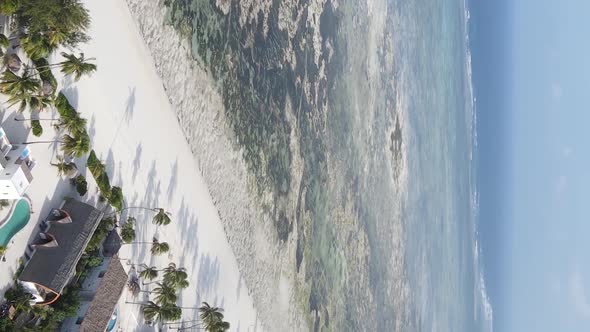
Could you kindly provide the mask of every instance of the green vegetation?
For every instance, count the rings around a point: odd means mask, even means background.
[[[181,317],[181,309],[175,305],[167,304],[161,305],[161,306],[149,300],[148,303],[143,305],[142,311],[145,318],[148,320],[160,322],[173,321],[179,320]]]
[[[181,289],[188,287],[189,284],[187,279],[188,275],[185,269],[176,267],[175,263],[169,263],[168,267],[164,268],[164,274],[163,279],[164,283],[171,285],[176,288]]]
[[[170,218],[170,214],[163,209],[161,208],[156,209],[158,210],[157,214],[153,217],[152,222],[157,225],[166,225],[170,224],[171,220]]]
[[[21,0],[21,4],[16,13],[18,25],[27,32],[26,37],[31,45],[31,47],[25,50],[30,58],[35,59],[48,56],[50,54],[60,46],[69,47],[75,47],[81,42],[87,41],[89,39],[86,32],[90,25],[90,18],[88,12],[79,0]],[[36,52],[30,51],[40,49]]]
[[[52,95],[57,91],[58,84],[56,79],[50,69],[49,70],[45,69],[49,66],[48,60],[44,58],[40,58],[36,60],[32,60],[39,74],[40,78],[44,85],[48,84],[53,90],[49,93]],[[48,94],[44,86],[43,91],[46,96]]]
[[[114,228],[115,222],[113,218],[109,218],[102,219],[90,240],[86,248],[86,252],[91,252],[99,250],[102,243],[111,230]]]
[[[83,175],[79,175],[75,178],[74,182],[77,191],[80,196],[85,196],[88,190],[88,185],[86,180],[84,176]]]
[[[0,210],[2,210],[7,207],[11,206],[11,201],[9,200],[4,199],[0,199]]]
[[[125,243],[130,243],[134,241],[136,236],[135,229],[134,230],[135,224],[135,218],[131,217],[129,217],[125,224],[121,227],[121,238],[124,244]]]
[[[1,1],[0,2],[0,13],[4,15],[10,15],[14,14],[19,7],[20,3],[20,0],[3,0]]]
[[[158,277],[158,271],[156,267],[154,266],[150,267],[145,264],[140,265],[142,269],[139,274],[140,278],[152,281]]]
[[[111,187],[109,178],[106,172],[106,166],[98,159],[94,150],[91,150],[87,159],[87,166],[94,178],[101,193],[101,196],[105,198],[105,199],[109,199],[112,193],[112,189]],[[115,197],[114,203],[118,204],[118,197]],[[118,190],[115,190],[115,194],[119,195]],[[121,199],[121,205],[122,203],[122,197]]]
[[[109,196],[107,197],[110,204],[118,211],[122,210],[123,202],[123,196],[121,187],[113,186],[111,189]]]
[[[31,122],[32,128],[32,132],[34,136],[39,137],[41,136],[43,132],[43,128],[39,120],[32,120]]]
[[[221,313],[221,309],[217,307],[211,307],[207,302],[203,302],[201,307],[199,307],[200,317],[202,321],[206,331],[211,332],[223,332],[227,331],[231,327],[229,323],[223,320],[225,316]]]
[[[91,60],[95,60],[92,58],[86,60],[82,52],[78,58],[75,55],[62,52],[61,55],[68,60],[66,60],[60,63],[61,69],[62,72],[67,75],[74,75],[75,81],[78,81],[82,75],[89,75],[96,71],[97,67],[96,65],[86,61]]]
[[[160,255],[168,252],[170,248],[167,242],[160,242],[155,238],[154,237],[152,244],[151,250],[152,255]]]
[[[67,175],[68,176],[72,175],[77,173],[77,167],[75,163],[71,162],[67,162],[65,161],[63,156],[59,155],[55,158],[57,159],[57,163],[51,163],[51,165],[56,167],[58,170],[58,175],[61,176]]]

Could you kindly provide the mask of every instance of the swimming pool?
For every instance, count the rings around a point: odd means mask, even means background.
[[[29,202],[25,199],[20,199],[17,203],[9,220],[4,223],[0,228],[0,246],[6,247],[14,235],[18,232],[29,222],[30,218],[30,206]]]
[[[118,311],[117,308],[116,308],[108,323],[107,327],[105,331],[108,332],[110,332],[114,330],[118,315]]]

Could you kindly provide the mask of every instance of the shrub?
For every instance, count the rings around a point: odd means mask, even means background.
[[[43,132],[43,128],[39,120],[32,120],[31,125],[32,123],[32,132],[34,136],[39,137],[41,136]]]
[[[11,205],[11,201],[6,199],[0,199],[0,210],[4,209],[5,208],[10,206]]]
[[[0,3],[0,13],[4,15],[11,15],[16,12],[20,4],[20,0],[1,0]]]
[[[84,196],[87,193],[88,189],[87,181],[83,175],[78,175],[75,179],[75,183],[76,189],[78,193],[80,196]]]
[[[114,220],[111,218],[102,219],[94,233],[91,238],[86,248],[86,252],[98,251],[103,241],[114,226]]]
[[[111,190],[110,196],[107,198],[109,198],[109,202],[116,210],[120,211],[122,208],[123,202],[123,198],[122,189],[119,187],[114,186]]]
[[[121,228],[121,238],[124,243],[130,243],[134,241],[136,236],[136,234],[134,228],[135,218],[131,217],[129,217],[127,221]]]
[[[77,116],[77,112],[69,102],[66,96],[61,92],[59,92],[56,98],[54,103],[56,108],[57,108],[58,112],[62,118],[74,117]]]
[[[48,61],[44,58],[39,58],[41,59],[33,60],[33,62],[36,68],[42,67],[44,67],[39,70],[38,70],[41,81],[49,83],[53,88],[54,93],[57,89],[57,85],[58,85],[57,81],[52,72],[50,68],[48,67],[49,65]],[[64,97],[62,93],[63,98],[65,98],[65,95]]]

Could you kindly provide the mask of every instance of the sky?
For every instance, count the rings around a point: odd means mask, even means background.
[[[590,104],[590,0],[535,0],[495,1],[471,0],[478,15],[472,15],[476,26],[474,49],[474,81],[477,93],[478,121],[480,144],[480,229],[487,283],[494,311],[494,331],[590,331]]]

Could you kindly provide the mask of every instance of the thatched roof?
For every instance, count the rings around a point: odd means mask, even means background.
[[[75,274],[76,266],[89,241],[103,216],[102,212],[87,204],[74,200],[68,200],[59,211],[52,210],[47,218],[49,226],[45,232],[55,239],[57,246],[42,245],[36,246],[35,251],[19,277],[20,281],[32,282],[50,289],[57,293],[61,293],[64,288]],[[64,213],[60,220],[54,217],[63,211]]]
[[[114,256],[111,260],[108,268],[102,280],[94,298],[88,309],[88,310],[80,327],[80,331],[104,331],[108,324],[127,282],[128,277],[117,256]]]

